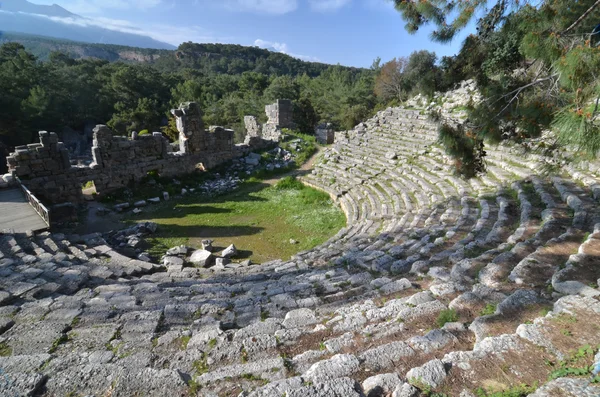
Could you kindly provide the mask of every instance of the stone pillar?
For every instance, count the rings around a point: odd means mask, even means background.
[[[331,123],[323,123],[318,125],[315,129],[316,140],[321,144],[334,144],[335,133],[333,127]]]
[[[283,99],[278,99],[276,103],[269,105],[265,106],[265,111],[268,117],[268,121],[267,124],[272,124],[277,125],[281,128],[294,128],[294,125],[292,121],[293,117],[293,105],[291,100]]]
[[[93,161],[92,168],[104,167],[104,162],[102,156],[102,150],[109,150],[112,144],[112,133],[110,129],[105,125],[97,125],[93,130],[93,142],[92,151]]]
[[[196,153],[202,151],[203,148],[204,128],[201,111],[196,102],[187,102],[181,104],[179,108],[171,110],[171,112],[176,118],[176,123],[179,133],[180,151],[184,153]]]
[[[276,103],[266,106],[265,111],[268,117],[268,122],[263,126],[262,133],[264,139],[278,142],[281,138],[281,129],[286,128],[292,129],[296,127],[292,121],[293,113],[293,106],[292,101],[285,99],[279,99]]]

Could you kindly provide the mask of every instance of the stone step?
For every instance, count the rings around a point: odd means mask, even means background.
[[[435,361],[430,362],[424,366],[409,371],[406,376],[416,386],[416,375],[421,374],[423,383],[420,387],[430,386],[434,390],[443,390],[454,395],[474,390],[485,385],[487,379],[496,379],[501,381],[494,386],[504,389],[522,384],[530,385],[545,383],[552,372],[559,369],[561,360],[573,356],[577,349],[586,345],[593,346],[597,345],[597,330],[592,330],[600,312],[599,301],[585,297],[569,296],[559,299],[554,305],[554,310],[545,317],[536,319],[532,324],[523,324],[518,327],[516,333],[497,336],[484,339],[471,351],[458,351],[447,354],[441,361],[442,365]],[[584,365],[589,366],[593,361],[594,352],[585,361]],[[585,382],[581,387],[582,393],[591,390]],[[557,383],[553,383],[547,389],[555,389]]]

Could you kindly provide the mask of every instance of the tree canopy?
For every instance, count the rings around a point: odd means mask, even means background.
[[[457,145],[483,151],[483,146],[475,143],[486,141],[495,142],[505,139],[519,140],[539,136],[544,129],[550,128],[556,132],[557,143],[571,146],[590,156],[597,156],[600,151],[600,122],[599,118],[600,80],[600,48],[592,33],[600,21],[600,0],[544,0],[533,3],[514,0],[498,0],[491,2],[492,8],[487,8],[489,1],[473,0],[457,1],[435,0],[395,0],[396,8],[407,22],[406,28],[411,32],[426,24],[433,24],[436,29],[432,35],[432,40],[447,41],[476,17],[478,32],[466,38],[458,56],[442,58],[442,86],[467,78],[476,79],[484,100],[470,110],[468,122],[461,130],[450,133],[446,128],[443,141],[450,152],[456,157],[474,157],[470,150],[456,150]]]
[[[37,130],[48,130],[60,133],[67,127],[78,132],[97,123],[107,124],[116,134],[127,134],[133,131],[159,131],[162,127],[173,138],[177,137],[168,126],[170,117],[169,110],[186,101],[197,101],[202,109],[205,125],[220,125],[236,129],[237,140],[242,140],[244,132],[243,119],[244,115],[257,115],[265,122],[264,106],[278,99],[290,99],[294,102],[294,120],[305,132],[312,133],[318,121],[332,122],[336,128],[347,129],[371,115],[377,102],[373,90],[375,70],[309,63],[288,56],[250,47],[185,43],[179,48],[178,65],[174,70],[164,70],[161,65],[143,62],[139,63],[112,62],[90,58],[75,59],[65,52],[53,52],[44,60],[37,58],[20,43],[9,42],[0,47],[0,141],[9,146],[31,143],[37,138]],[[240,60],[239,67],[232,67],[232,60]]]

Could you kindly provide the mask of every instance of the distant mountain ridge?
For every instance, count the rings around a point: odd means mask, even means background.
[[[110,44],[92,43],[87,43],[83,42],[31,34],[5,31],[0,36],[0,44],[7,42],[19,42],[30,52],[42,61],[48,59],[50,53],[57,51],[62,52],[75,59],[94,58],[114,62],[118,61],[142,63],[152,63],[162,56],[172,55],[174,50],[130,46]]]
[[[188,42],[182,44],[175,50],[158,49],[106,44],[95,44],[13,32],[5,32],[0,37],[0,45],[6,42],[19,42],[30,52],[41,60],[47,60],[52,52],[59,51],[64,53],[75,59],[92,58],[113,62],[140,63],[150,65],[161,71],[174,71],[188,68],[211,73],[240,74],[246,71],[251,71],[266,74],[308,75],[313,77],[318,75],[332,65],[321,63],[304,61],[289,55],[256,47],[250,47],[232,44],[200,44]],[[348,70],[359,71],[360,68],[340,66]]]
[[[80,17],[80,16],[71,12],[56,4],[48,5],[41,5],[32,3],[26,0],[2,0],[0,3],[0,10],[12,12],[19,12],[57,17]]]
[[[125,32],[110,29],[99,26],[93,20],[79,16],[55,4],[49,6],[35,4],[25,0],[0,0],[0,29],[5,32],[15,32],[91,43],[112,44],[146,48],[169,49],[176,49],[173,45],[159,41],[145,35]]]

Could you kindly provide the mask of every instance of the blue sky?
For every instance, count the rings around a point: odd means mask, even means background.
[[[51,4],[56,3],[70,11],[90,19],[106,27],[131,32],[140,32],[162,41],[177,45],[185,41],[231,43],[246,45],[255,45],[286,53],[303,59],[350,66],[369,67],[378,55],[384,62],[398,56],[407,56],[413,51],[423,49],[436,52],[438,56],[455,54],[465,36],[465,32],[449,44],[437,44],[430,41],[428,36],[429,30],[425,29],[414,35],[409,35],[404,29],[404,22],[389,0],[29,0],[38,4]]]

